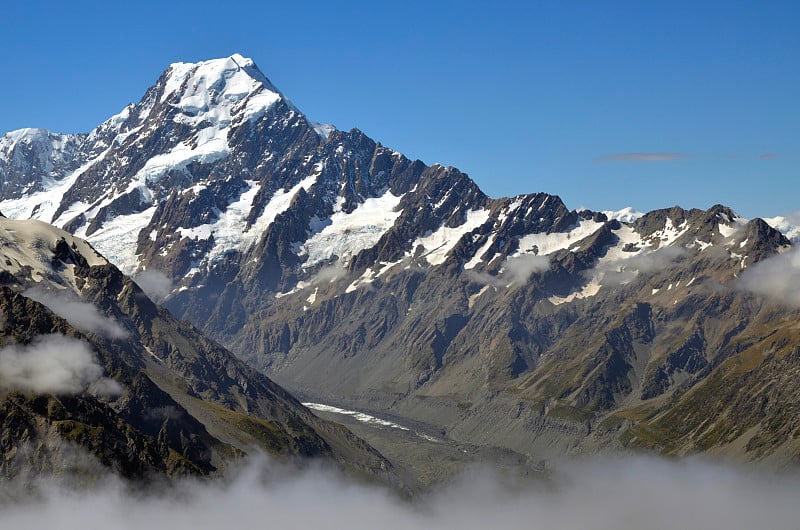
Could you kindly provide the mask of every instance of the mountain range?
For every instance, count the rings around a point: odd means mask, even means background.
[[[274,393],[317,434],[322,424],[260,373],[309,400],[389,416],[431,427],[446,440],[507,449],[534,456],[640,449],[678,455],[699,452],[784,463],[798,456],[796,380],[800,350],[797,303],[792,280],[798,259],[792,243],[800,232],[787,218],[745,219],[723,204],[704,210],[673,207],[647,212],[570,210],[558,196],[542,192],[497,199],[489,197],[460,170],[409,159],[355,129],[348,132],[314,122],[297,109],[250,60],[237,54],[223,59],[171,65],[141,99],[87,134],[59,134],[39,129],[18,130],[0,138],[0,211],[10,218],[44,221],[66,242],[89,241],[84,258],[95,250],[114,265],[100,263],[115,291],[87,295],[83,276],[41,280],[35,267],[8,265],[8,298],[16,304],[37,304],[25,294],[34,281],[65,287],[119,319],[156,318],[163,333],[204,345],[191,360],[168,360],[183,349],[158,343],[151,324],[127,323],[129,352],[103,356],[107,374],[117,358],[144,371],[157,388],[169,390],[168,377],[151,375],[167,365],[191,382],[187,391],[230,411],[290,421],[275,409],[256,405],[263,394]],[[261,386],[251,397],[208,389],[206,361],[216,354]],[[350,455],[355,466],[381,468],[380,455]],[[144,303],[147,309],[119,300],[122,292]],[[222,376],[218,367],[211,380],[232,392]],[[66,252],[50,234],[52,253]],[[192,415],[184,396],[170,395]],[[130,389],[133,371],[121,381]]]

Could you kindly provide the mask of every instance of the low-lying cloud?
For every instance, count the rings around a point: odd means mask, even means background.
[[[586,272],[587,276],[599,275],[601,280],[606,284],[624,284],[631,280],[638,274],[648,274],[670,269],[676,266],[679,262],[689,252],[682,246],[666,246],[642,254],[604,263],[593,269]]]
[[[343,264],[336,262],[332,264],[321,268],[308,282],[311,285],[321,285],[326,283],[330,283],[346,276],[347,272]]]
[[[550,263],[548,256],[541,256],[530,254],[516,256],[509,256],[506,260],[500,272],[496,275],[471,270],[467,271],[467,277],[476,282],[484,285],[488,285],[497,288],[504,287],[513,284],[522,284],[526,283],[532,274],[543,272],[549,269]]]
[[[119,384],[112,380],[103,377],[103,372],[88,344],[80,340],[55,334],[37,336],[28,344],[13,344],[0,349],[0,388],[37,393],[76,394],[87,390],[102,394],[117,394],[120,390]]]
[[[689,158],[692,156],[685,153],[663,152],[633,152],[631,153],[619,153],[602,156],[595,159],[595,162],[601,163],[606,162],[656,162],[671,161]]]
[[[99,334],[114,339],[121,339],[128,336],[128,332],[115,320],[102,314],[94,305],[80,300],[73,292],[63,291],[47,290],[43,288],[35,287],[25,291],[23,295],[48,307],[52,312],[68,321],[72,326],[81,331]]]
[[[162,300],[173,290],[174,286],[172,280],[165,274],[160,271],[153,269],[149,269],[137,273],[133,278],[145,294],[153,300]]]
[[[794,307],[800,307],[800,248],[796,248],[786,253],[770,257],[746,269],[740,276],[737,282],[737,287],[765,296],[780,303]]]
[[[386,530],[520,528],[535,530],[581,530],[586,529],[647,530],[738,530],[795,528],[797,524],[797,493],[800,482],[797,475],[776,476],[693,461],[667,461],[629,457],[625,459],[574,463],[556,469],[546,483],[527,485],[499,480],[486,471],[474,470],[453,483],[407,503],[381,488],[364,486],[327,471],[291,472],[268,464],[248,463],[248,470],[233,481],[195,482],[185,480],[170,490],[132,495],[118,482],[109,482],[92,491],[78,492],[65,488],[49,488],[41,501],[0,505],[0,528],[126,529],[159,528],[207,530],[226,528],[277,528],[330,529],[381,528]]]

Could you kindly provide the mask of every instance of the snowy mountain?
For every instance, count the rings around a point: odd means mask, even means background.
[[[797,219],[792,219],[781,216],[775,216],[777,217],[765,218],[764,221],[772,227],[782,233],[793,242],[797,242],[800,241],[800,224],[798,224]]]
[[[66,138],[39,132],[39,148],[12,149],[27,132],[5,135],[0,160],[16,160],[13,173],[1,166],[0,210],[11,217],[42,219],[83,237],[121,269],[153,289],[175,315],[192,322],[254,366],[307,396],[369,410],[389,410],[401,417],[437,425],[459,441],[501,445],[524,453],[577,451],[626,446],[660,447],[673,453],[716,448],[748,459],[775,453],[788,418],[775,407],[766,419],[747,406],[747,399],[771,390],[759,386],[790,358],[800,339],[790,323],[797,310],[757,286],[761,262],[795,256],[787,237],[795,228],[784,219],[746,220],[721,204],[704,211],[676,207],[651,212],[570,210],[558,197],[543,192],[493,200],[457,169],[413,161],[354,130],[345,132],[310,121],[275,88],[250,60],[236,54],[228,58],[170,66],[137,104],[131,105],[87,135]],[[676,441],[669,438],[682,409],[696,412]],[[742,364],[752,366],[750,383],[728,381]],[[770,402],[789,404],[787,395],[768,394]],[[740,418],[734,425],[717,420],[717,415]],[[713,419],[697,410],[715,410]]]

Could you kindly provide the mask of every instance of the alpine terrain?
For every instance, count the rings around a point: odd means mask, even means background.
[[[105,436],[119,436],[132,427],[142,433],[142,447],[153,447],[153,465],[215,466],[214,453],[235,444],[228,427],[245,421],[249,437],[271,433],[282,451],[339,454],[340,443],[353,450],[349,461],[381,467],[378,456],[314,417],[281,390],[148,300],[126,274],[172,313],[231,350],[246,363],[309,401],[367,412],[436,434],[429,443],[455,442],[509,450],[530,457],[632,449],[674,454],[705,452],[781,464],[799,456],[800,330],[797,307],[763,289],[761,279],[797,258],[791,242],[799,233],[786,219],[744,219],[723,204],[703,210],[674,207],[643,213],[570,210],[558,196],[542,193],[490,199],[460,170],[411,160],[355,130],[345,132],[307,119],[261,72],[252,60],[235,55],[194,64],[173,63],[141,98],[87,134],[71,135],[30,128],[0,138],[0,209],[8,218],[42,220],[86,240],[115,266],[109,265],[77,238],[47,228],[48,268],[6,261],[5,332],[24,345],[33,331],[79,336],[93,346],[106,373],[128,389],[115,398],[27,399],[17,394],[2,405],[25,411],[21,420],[35,426],[47,414],[67,414],[72,422],[56,427],[76,437],[91,436],[91,425],[72,427],[91,406],[117,427]],[[124,341],[85,332],[47,309],[45,290],[29,296],[30,279],[73,292],[105,309],[129,334]],[[145,385],[157,387],[163,404],[181,412],[175,420],[131,424],[147,404],[129,393]],[[38,319],[22,320],[21,307],[34,308]],[[270,419],[268,425],[248,419],[251,412]],[[159,442],[184,457],[171,459]],[[22,247],[40,244],[31,235]]]
[[[375,450],[340,426],[319,419],[278,385],[235,358],[232,354],[152,302],[137,285],[82,240],[41,221],[0,218],[0,459],[0,478],[33,477],[39,474],[95,474],[104,466],[127,478],[219,475],[231,463],[254,451],[293,461],[312,457],[360,474],[398,483],[391,466]]]

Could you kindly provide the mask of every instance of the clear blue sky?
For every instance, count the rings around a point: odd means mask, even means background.
[[[171,62],[203,60],[239,52],[254,59],[267,76],[312,119],[347,129],[354,127],[410,157],[460,167],[493,197],[540,191],[559,194],[571,208],[616,209],[631,205],[641,210],[675,205],[704,208],[721,201],[748,217],[793,213],[800,210],[800,2],[601,1],[489,2],[275,2],[197,1],[75,2],[14,2],[4,6],[0,26],[0,133],[24,127],[42,127],[61,132],[85,132],[141,96]]]

